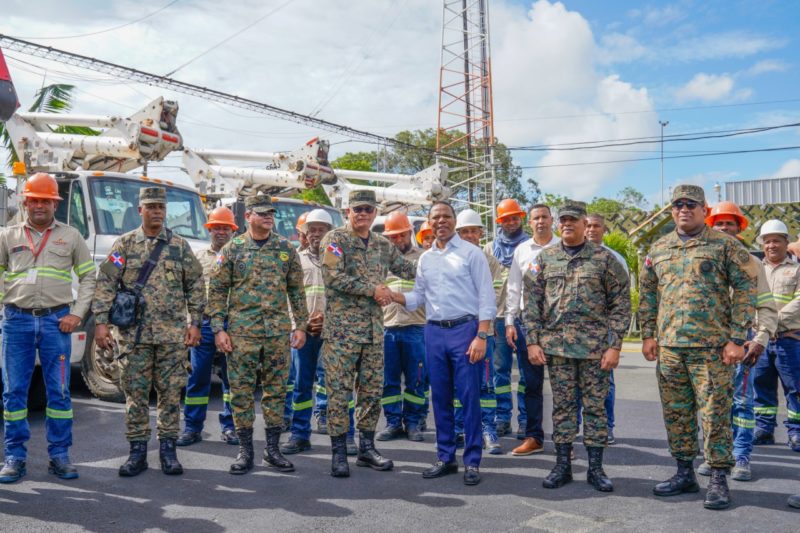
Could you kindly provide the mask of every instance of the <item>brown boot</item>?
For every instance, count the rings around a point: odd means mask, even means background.
[[[543,443],[539,440],[535,438],[531,437],[526,437],[523,441],[521,445],[515,448],[511,452],[513,456],[525,456],[537,453],[540,453],[544,451]]]

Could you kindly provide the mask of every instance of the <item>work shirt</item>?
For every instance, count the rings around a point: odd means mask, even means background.
[[[497,313],[496,318],[503,318],[505,314],[505,304],[507,296],[507,283],[510,269],[506,267],[494,256],[493,249],[493,242],[491,241],[484,246],[483,250],[486,255],[489,262],[496,296]]]
[[[516,318],[520,315],[520,311],[525,308],[526,301],[523,292],[523,277],[525,273],[530,271],[531,265],[541,252],[545,248],[552,246],[560,242],[560,238],[553,236],[549,242],[544,245],[540,245],[532,238],[520,243],[515,250],[508,275],[505,308],[505,324],[513,326]]]
[[[689,348],[694,347],[719,347],[734,339],[746,339],[748,331],[753,324],[756,306],[757,272],[750,261],[750,255],[733,237],[705,226],[700,233],[683,241],[676,230],[658,240],[651,248],[640,275],[640,296],[639,319],[643,338],[656,338],[660,346]]]
[[[494,319],[496,311],[495,296],[489,264],[482,250],[454,234],[443,249],[439,249],[435,241],[431,248],[422,254],[418,263],[414,291],[405,293],[406,309],[413,310],[424,305],[427,319],[437,321],[457,319],[466,315],[474,315],[481,321]]]
[[[94,294],[96,279],[94,263],[84,239],[76,229],[55,220],[50,227],[41,234],[26,222],[9,227],[0,235],[0,275],[6,274],[3,282],[2,303],[26,309],[37,308],[49,308],[67,304],[71,305],[70,313],[83,319],[89,310]],[[72,271],[77,276],[79,283],[77,298],[73,299],[72,286]],[[35,258],[32,249],[39,253]]]
[[[777,333],[781,333],[800,329],[800,265],[788,257],[778,265],[773,265],[764,258],[763,262],[768,284],[771,290],[772,296],[778,309],[778,322]]]
[[[527,345],[539,345],[547,355],[579,359],[599,359],[608,348],[621,349],[624,336],[630,323],[631,311],[629,280],[618,260],[603,247],[588,241],[574,256],[567,253],[562,244],[545,249],[534,261],[525,278],[525,288],[529,296],[522,317],[526,332]]]
[[[384,312],[384,324],[385,328],[396,327],[401,327],[413,325],[424,325],[426,321],[425,309],[421,307],[412,312],[407,311],[401,304],[393,302],[383,308]],[[415,283],[414,279],[408,280],[404,280],[396,276],[389,276],[386,281],[386,285],[392,290],[398,292],[407,292],[413,290]],[[403,256],[410,260],[417,261],[422,254],[423,251],[412,246]]]
[[[317,313],[324,313],[325,309],[325,290],[320,257],[312,255],[307,247],[299,252],[299,256],[303,272],[303,281],[305,289],[306,303],[309,315]]]

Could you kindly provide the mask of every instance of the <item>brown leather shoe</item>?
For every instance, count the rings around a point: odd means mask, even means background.
[[[513,449],[511,453],[514,456],[525,456],[530,455],[536,453],[540,453],[544,451],[543,443],[537,439],[532,437],[528,437],[523,440],[521,445]]]

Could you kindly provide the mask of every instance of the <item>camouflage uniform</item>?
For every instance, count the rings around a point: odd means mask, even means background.
[[[332,437],[346,434],[349,426],[348,413],[348,397],[354,387],[357,393],[356,404],[357,428],[373,432],[380,416],[384,373],[383,348],[383,310],[373,297],[375,287],[383,283],[390,271],[403,279],[415,279],[416,263],[405,259],[400,251],[383,236],[370,232],[367,244],[347,226],[331,230],[324,238],[321,244],[326,300],[325,320],[322,335],[324,341],[322,354],[325,371],[328,400],[328,421],[329,433]]]
[[[577,398],[580,390],[584,411],[584,444],[588,447],[605,447],[608,435],[607,416],[604,404],[610,383],[608,371],[601,369],[600,362],[605,351],[610,348],[620,349],[631,318],[630,298],[628,277],[619,261],[607,249],[586,240],[583,248],[571,257],[565,250],[562,243],[542,250],[525,275],[524,284],[528,296],[524,316],[527,346],[540,345],[546,356],[553,397],[553,441],[557,444],[572,444],[577,434],[578,407]],[[579,217],[587,215],[583,203],[572,202],[566,204],[559,214]]]
[[[643,339],[656,338],[659,348],[657,374],[665,424],[671,453],[678,461],[692,462],[699,450],[697,436],[697,410],[702,414],[705,458],[712,468],[724,469],[733,466],[731,417],[734,365],[723,365],[721,349],[731,339],[745,339],[755,316],[757,271],[752,270],[749,253],[732,237],[704,226],[701,232],[684,242],[676,231],[661,238],[651,248],[640,277],[640,301],[639,318]],[[677,186],[672,198],[688,198],[703,203],[703,190],[693,186]]]
[[[296,329],[305,330],[308,317],[303,280],[303,271],[297,251],[287,239],[272,231],[264,244],[260,247],[248,233],[234,238],[220,250],[209,284],[209,302],[207,311],[214,334],[223,331],[228,316],[228,331],[234,348],[227,358],[234,423],[237,430],[252,429],[255,417],[253,396],[259,372],[262,391],[261,405],[266,429],[282,426],[290,352],[288,333],[292,330],[292,319],[289,312],[290,305]],[[269,196],[248,197],[246,204],[249,209],[272,208]]]
[[[192,324],[199,327],[205,303],[205,288],[201,265],[184,239],[173,232],[142,292],[145,304],[141,324],[118,332],[121,373],[121,385],[126,397],[126,437],[130,442],[150,440],[149,399],[151,389],[155,387],[157,394],[157,430],[159,440],[176,438],[179,430],[181,389],[186,385],[187,352],[184,343],[188,312]],[[100,266],[94,302],[92,308],[97,324],[109,324],[108,316],[120,281],[128,288],[133,286],[157,241],[167,241],[168,231],[164,227],[156,238],[148,238],[140,227],[116,239],[107,259]],[[140,202],[166,203],[165,190],[158,188],[143,188]],[[136,343],[137,331],[140,339]]]

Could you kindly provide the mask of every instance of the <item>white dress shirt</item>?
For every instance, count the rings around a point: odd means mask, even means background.
[[[543,249],[559,243],[561,239],[554,235],[549,242],[544,245],[540,245],[531,238],[519,244],[515,250],[510,268],[507,284],[507,291],[505,324],[513,326],[516,318],[525,304],[523,292],[523,273],[529,270],[532,262],[535,260]]]
[[[497,311],[491,273],[487,259],[480,248],[462,239],[456,234],[448,241],[443,249],[439,249],[435,242],[429,250],[423,253],[418,262],[414,290],[404,294],[406,301],[406,307],[410,312],[425,304],[427,320],[439,321],[456,319],[468,315],[474,315],[480,320],[494,320]]]

